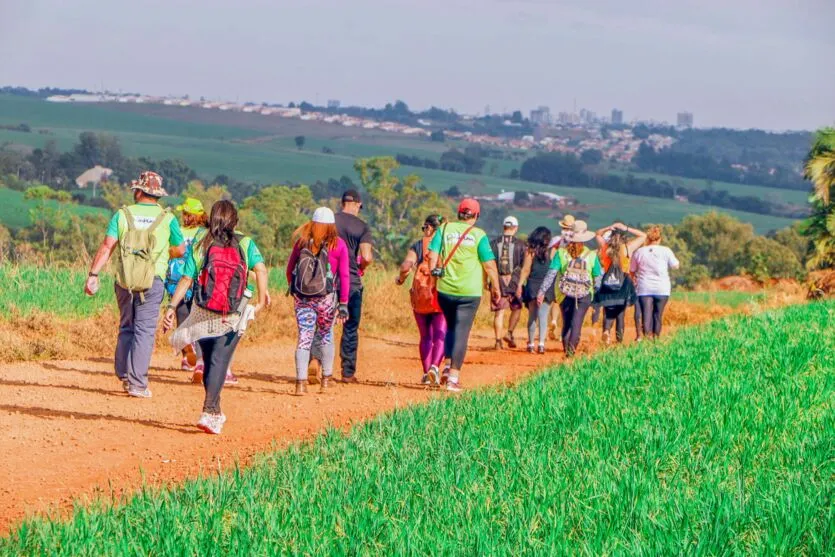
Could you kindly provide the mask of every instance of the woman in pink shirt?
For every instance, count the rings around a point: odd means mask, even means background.
[[[333,338],[333,327],[335,320],[344,321],[348,316],[348,302],[350,290],[349,259],[347,245],[338,235],[333,211],[326,207],[320,207],[314,213],[311,221],[298,228],[293,234],[294,246],[287,265],[286,274],[294,299],[295,312],[299,335],[295,357],[297,381],[295,393],[299,396],[307,392],[308,369],[311,347],[315,337],[322,350],[322,373],[321,390],[327,389],[332,374],[335,352]],[[328,264],[323,264],[325,253]]]

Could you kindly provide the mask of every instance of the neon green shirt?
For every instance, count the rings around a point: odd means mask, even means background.
[[[580,257],[585,260],[592,279],[596,278],[602,274],[602,269],[597,252],[585,248]],[[566,249],[562,248],[557,251],[556,255],[551,262],[550,269],[559,272],[566,268],[571,259]]]
[[[155,260],[156,275],[165,281],[169,259],[168,246],[176,247],[184,243],[184,238],[178,221],[172,214],[168,214],[165,218],[168,222],[163,222],[154,230],[154,237],[156,238],[154,250],[152,255]],[[129,206],[128,209],[134,218],[134,227],[140,230],[149,228],[163,210],[158,204],[139,203]],[[127,221],[124,211],[120,210],[112,216],[107,229],[106,236],[118,240],[122,238],[127,230]]]
[[[486,233],[479,228],[473,227],[464,239],[445,268],[445,275],[437,281],[438,292],[452,296],[469,297],[481,297],[483,288],[483,276],[482,263],[495,260],[495,256]],[[429,250],[439,255],[439,266],[444,265],[444,260],[454,248],[461,236],[471,226],[462,222],[452,222],[441,226],[430,243]]]

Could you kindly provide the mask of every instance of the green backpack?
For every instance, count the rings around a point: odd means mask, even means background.
[[[151,288],[156,274],[156,260],[153,256],[156,240],[154,233],[155,229],[163,222],[170,212],[168,209],[163,210],[148,229],[140,230],[135,227],[134,218],[126,206],[122,208],[126,218],[127,229],[123,237],[119,239],[120,251],[116,272],[116,281],[119,286],[130,291],[143,293]]]

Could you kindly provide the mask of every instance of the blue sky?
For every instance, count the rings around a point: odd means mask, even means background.
[[[400,98],[416,109],[434,105],[476,114],[489,105],[493,111],[549,105],[553,112],[572,108],[573,102],[606,115],[614,106],[624,110],[625,117],[674,121],[677,111],[692,110],[697,126],[759,127],[769,129],[809,129],[835,122],[835,3],[830,0],[450,0],[238,0],[234,2],[214,0],[1,0],[0,5],[0,84],[100,88],[158,94],[188,94],[221,99],[280,102],[337,98],[345,104],[380,105]]]

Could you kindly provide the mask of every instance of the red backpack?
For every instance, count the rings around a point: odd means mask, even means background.
[[[431,275],[431,270],[429,267],[429,252],[428,248],[431,238],[424,238],[422,242],[422,259],[416,269],[410,293],[412,306],[415,313],[422,314],[440,313],[441,309],[438,303],[437,278]]]
[[[198,285],[195,298],[197,305],[207,310],[224,314],[238,311],[242,299],[247,285],[248,271],[246,259],[240,244],[241,237],[235,236],[230,246],[225,246],[214,243],[209,247],[205,256],[203,266],[198,278]]]

